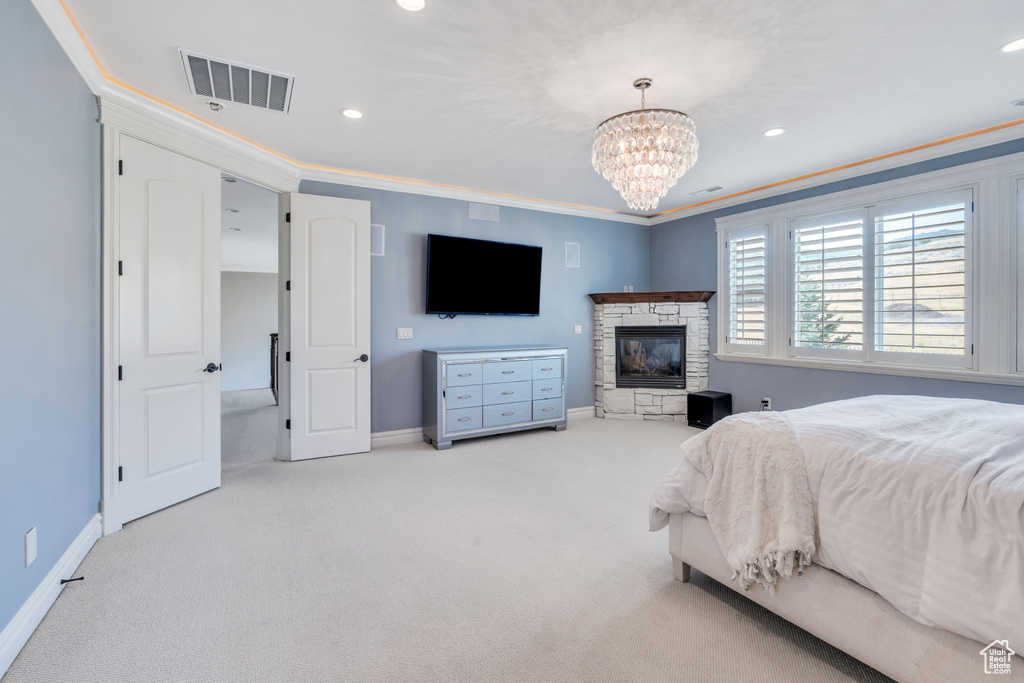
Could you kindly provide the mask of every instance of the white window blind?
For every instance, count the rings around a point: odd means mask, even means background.
[[[875,215],[875,350],[882,352],[964,355],[966,351],[967,328],[966,323],[966,221],[971,201],[951,201],[947,198],[915,210],[879,210]]]
[[[864,222],[862,217],[834,216],[794,221],[792,235],[794,252],[793,288],[793,346],[802,349],[858,350],[863,348],[864,324]]]
[[[728,256],[729,312],[729,326],[728,343],[749,346],[765,346],[766,262],[766,230],[730,238],[727,243]]]

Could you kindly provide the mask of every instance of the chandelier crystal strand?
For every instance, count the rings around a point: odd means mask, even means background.
[[[602,123],[596,130],[592,154],[592,165],[621,195],[632,210],[651,211],[657,208],[659,201],[696,162],[699,145],[693,120],[687,115],[677,111],[660,109],[645,110],[645,89],[650,86],[650,79],[638,79],[633,86],[641,90],[642,109],[618,115]]]

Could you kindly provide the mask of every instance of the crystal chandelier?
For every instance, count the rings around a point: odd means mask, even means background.
[[[659,201],[678,180],[697,161],[698,143],[694,122],[688,115],[677,111],[661,109],[645,110],[645,91],[653,84],[650,78],[639,78],[632,85],[641,91],[641,110],[620,114],[604,121],[596,130],[592,153],[592,165],[621,195],[632,210],[649,211],[656,209]]]

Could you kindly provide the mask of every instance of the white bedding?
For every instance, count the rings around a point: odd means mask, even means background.
[[[1006,638],[1017,651],[1024,645],[1024,407],[984,401],[910,396],[874,396],[829,403],[784,413],[796,429],[807,469],[818,533],[815,561],[871,589],[918,622],[947,629],[984,643]],[[708,479],[687,460],[668,475],[652,501],[652,528],[656,528],[663,513],[690,511],[703,516]]]

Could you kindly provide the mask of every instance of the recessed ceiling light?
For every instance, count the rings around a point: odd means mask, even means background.
[[[239,211],[238,209],[230,208],[226,208],[225,211],[232,213],[238,213]]]
[[[782,127],[774,127],[776,128],[771,128],[764,131],[763,135],[767,137],[772,137],[780,135],[784,133],[786,129]]]
[[[228,229],[232,231],[241,231],[241,228],[233,227],[232,227]]]
[[[410,11],[418,11],[424,8],[425,4],[425,0],[396,0],[397,5],[401,8]]]
[[[342,112],[343,115],[351,119],[358,119],[362,118],[363,114],[359,111],[354,109],[343,109]]]
[[[229,183],[236,183],[237,179],[229,177],[225,177],[224,179],[223,177],[223,181]]]
[[[1009,42],[1005,44],[1000,47],[1000,51],[1007,53],[1014,52],[1024,49],[1024,38],[1020,38]]]

